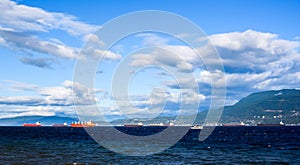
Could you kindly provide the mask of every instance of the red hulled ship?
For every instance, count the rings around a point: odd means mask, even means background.
[[[39,122],[35,122],[37,123],[24,123],[23,126],[26,127],[40,127],[41,125],[41,123]]]
[[[67,127],[68,126],[67,123],[62,123],[64,124],[54,124],[51,126],[56,127]]]

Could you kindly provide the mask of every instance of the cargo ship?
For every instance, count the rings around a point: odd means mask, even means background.
[[[241,122],[242,123],[234,123],[222,124],[222,126],[229,127],[234,127],[245,126],[245,123]]]
[[[23,126],[26,127],[40,127],[41,125],[41,123],[39,122],[35,122],[37,123],[24,123]]]
[[[150,124],[148,124],[148,126],[153,127],[163,127],[165,125],[162,123],[158,123],[160,124],[154,123]]]
[[[191,129],[195,130],[199,130],[203,129],[203,126],[202,125],[195,125],[190,128]]]
[[[143,125],[144,124],[140,122],[136,124],[134,123],[130,123],[124,124],[124,127],[142,127]]]
[[[285,125],[281,120],[279,124],[257,124],[257,126],[264,126],[268,127],[275,126],[285,126]]]
[[[79,121],[77,122],[73,122],[71,123],[71,127],[94,127],[95,125],[96,124],[91,121],[85,122],[87,121]]]
[[[174,124],[172,123],[165,124],[163,123],[156,124],[158,123],[152,123],[154,124],[149,124],[146,126],[155,127],[165,127],[174,126]]]
[[[62,123],[64,124],[54,124],[51,126],[56,127],[67,127],[68,126],[67,123]]]

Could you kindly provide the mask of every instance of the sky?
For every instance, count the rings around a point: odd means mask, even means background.
[[[97,103],[105,118],[111,120],[123,117],[133,118],[148,117],[154,118],[160,115],[177,115],[181,103],[187,106],[182,110],[187,114],[195,112],[195,105],[200,104],[199,111],[208,109],[212,93],[212,82],[217,89],[223,85],[220,76],[226,79],[226,94],[225,105],[231,105],[251,93],[268,90],[291,89],[299,89],[300,79],[299,67],[300,63],[300,1],[292,0],[288,1],[280,0],[269,1],[251,0],[242,1],[234,0],[193,0],[186,2],[177,0],[157,1],[100,1],[94,0],[88,1],[80,0],[76,1],[64,0],[57,1],[51,0],[36,1],[22,0],[0,0],[0,64],[1,68],[0,79],[0,119],[27,116],[76,116],[74,105],[74,100],[81,109],[91,109],[93,101]],[[104,27],[109,21],[125,14],[144,10],[154,10],[171,12],[187,19],[202,29],[207,38],[219,54],[224,70],[213,71],[207,70],[199,58],[194,54],[193,50],[202,52],[204,57],[211,57],[211,50],[201,46],[192,48],[175,36],[154,32],[141,32],[124,37],[112,46],[104,56],[101,48],[93,48],[93,44],[103,45],[104,38],[96,32]],[[79,82],[73,82],[76,65],[83,60],[85,54],[89,60],[98,60],[103,57],[95,72],[95,89]],[[113,80],[118,73],[118,67],[123,65],[127,71],[119,70],[121,76],[131,76],[130,83],[119,81],[115,84],[128,86],[129,100],[132,106],[127,108],[127,102],[121,101],[116,103],[112,90]],[[131,26],[129,23],[119,27],[121,30]],[[124,89],[116,87],[117,92]],[[174,29],[181,27],[175,24]],[[170,70],[177,74],[170,74]],[[182,85],[180,90],[178,84]]]

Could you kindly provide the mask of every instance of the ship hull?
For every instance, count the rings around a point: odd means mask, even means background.
[[[270,127],[274,126],[272,127],[276,126],[274,127],[279,126],[285,126],[281,124],[257,124],[257,126],[261,126]]]
[[[67,127],[67,125],[63,124],[54,124],[51,126],[56,127]]]
[[[140,125],[128,124],[124,124],[124,127],[131,127],[129,128],[138,127],[142,127],[144,125]]]
[[[22,125],[25,127],[40,127],[42,125],[40,124],[28,124],[26,123]]]
[[[244,126],[246,125],[238,124],[224,124],[221,126],[228,127],[237,127]]]

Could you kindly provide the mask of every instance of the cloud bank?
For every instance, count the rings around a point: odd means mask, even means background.
[[[1,113],[0,118],[15,117],[20,116],[20,112],[22,114],[38,115],[43,114],[43,116],[51,115],[59,113],[75,116],[75,111],[73,107],[73,99],[80,100],[77,102],[78,106],[88,106],[92,104],[98,99],[93,95],[104,91],[97,89],[90,89],[78,83],[74,83],[68,80],[64,81],[61,86],[46,87],[42,87],[34,84],[30,84],[22,82],[6,80],[6,84],[11,90],[16,91],[13,93],[22,93],[30,91],[32,94],[24,96],[0,96],[0,101]]]
[[[76,17],[65,13],[49,12],[39,8],[24,5],[20,5],[13,1],[4,0],[0,2],[0,45],[21,53],[21,55],[42,56],[51,56],[51,58],[47,57],[20,57],[19,59],[23,64],[35,66],[36,67],[49,69],[53,68],[53,64],[57,64],[58,61],[64,59],[77,59],[78,53],[79,55],[81,45],[75,46],[71,46],[62,42],[59,38],[46,37],[54,33],[61,32],[65,35],[73,38],[81,42],[84,41],[92,41],[100,43],[102,42],[97,36],[92,34],[93,33],[100,28],[100,26],[92,25],[79,21]],[[121,55],[107,50],[105,57],[106,60],[120,60]],[[87,56],[99,56],[104,54],[102,50],[93,49],[92,52],[88,52]]]
[[[266,90],[275,90],[287,88],[299,88],[300,80],[300,51],[300,41],[281,39],[279,35],[275,34],[251,30],[247,30],[242,32],[232,32],[212,35],[208,36],[209,40],[215,47],[219,53],[220,57],[225,69],[225,73],[227,93],[227,104],[232,104],[251,93]],[[139,67],[147,65],[164,65],[172,67],[182,72],[194,72],[196,80],[199,85],[199,90],[209,98],[211,82],[217,87],[223,85],[220,78],[220,72],[216,71],[210,72],[205,70],[203,66],[207,65],[213,65],[216,59],[210,59],[211,51],[205,46],[192,49],[186,46],[180,45],[174,45],[164,42],[164,44],[160,47],[175,53],[163,53],[158,51],[154,51],[146,54],[139,53],[132,56],[131,66],[135,67]],[[171,81],[165,81],[164,83],[168,88],[175,89],[179,89],[178,82],[181,82],[182,87],[192,87],[191,80],[187,78]],[[208,59],[206,64],[194,53],[194,50],[198,50],[202,56]],[[156,39],[159,37],[151,37]]]

